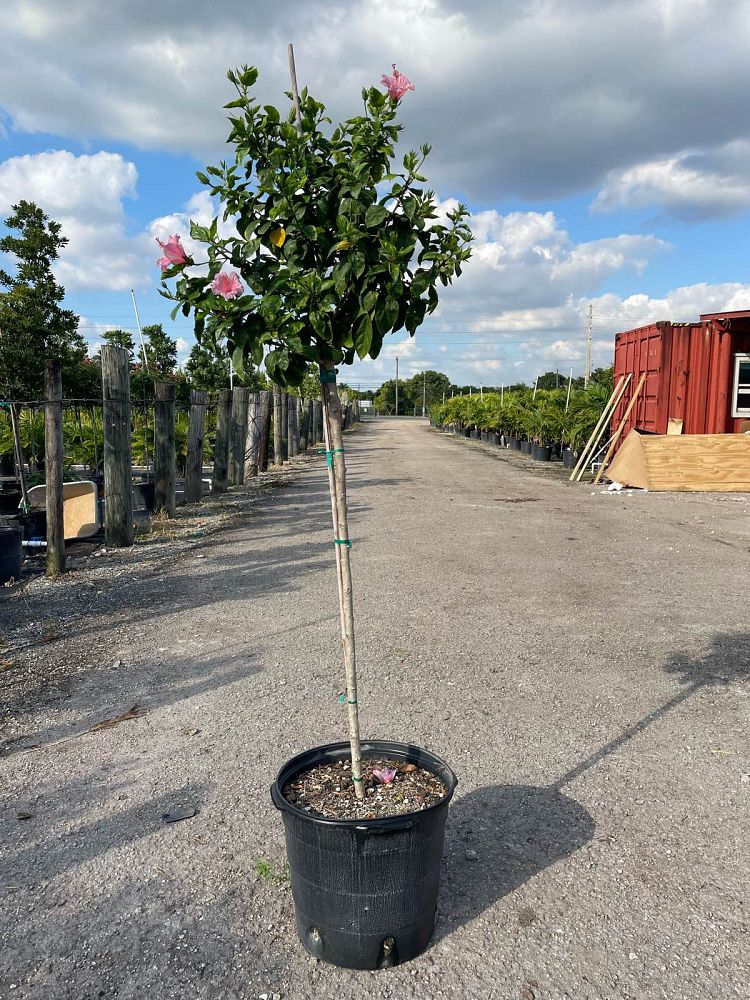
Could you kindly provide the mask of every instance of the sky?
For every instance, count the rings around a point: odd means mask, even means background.
[[[339,377],[365,390],[395,375],[395,358],[403,378],[429,367],[443,371],[457,384],[496,385],[530,380],[548,369],[583,373],[589,308],[593,310],[593,366],[611,364],[615,332],[659,320],[688,321],[707,311],[750,308],[747,244],[750,233],[750,5],[742,0],[290,0],[284,2],[140,0],[3,0],[0,10],[0,217],[21,197],[35,202],[60,223],[69,240],[56,271],[93,351],[107,327],[136,328],[129,289],[135,289],[142,323],[163,322],[185,359],[193,341],[190,319],[169,320],[170,304],[159,296],[156,237],[188,232],[190,219],[205,223],[217,212],[194,172],[227,156],[224,103],[232,97],[225,70],[248,62],[260,68],[259,97],[284,107],[288,85],[286,42],[294,41],[299,82],[326,103],[334,120],[359,113],[361,87],[376,84],[394,61],[416,86],[402,101],[405,146],[433,145],[425,170],[441,204],[464,200],[472,211],[473,258],[413,340],[401,332],[388,338],[379,359],[356,364]]]

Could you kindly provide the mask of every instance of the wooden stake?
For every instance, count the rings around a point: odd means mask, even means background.
[[[63,511],[63,465],[64,453],[62,419],[62,382],[60,361],[48,359],[45,362],[45,461],[47,538],[46,573],[47,577],[57,577],[65,571],[64,516]]]
[[[335,543],[337,575],[339,592],[341,632],[345,671],[352,772],[357,799],[365,799],[365,791],[361,773],[361,752],[357,695],[356,660],[354,625],[353,592],[350,558],[346,493],[346,475],[343,443],[341,406],[335,382],[322,382],[323,429],[328,462],[329,482]],[[334,370],[331,364],[325,371]]]
[[[610,460],[629,416],[636,402],[642,388],[646,380],[647,374],[645,371],[641,377],[633,395],[627,406],[623,416],[612,438],[608,449],[604,459],[593,481],[594,486],[599,483],[606,467]]]
[[[28,511],[30,506],[27,491],[24,468],[24,461],[23,452],[19,429],[15,403],[11,402],[10,407],[11,424],[14,448],[14,458],[21,489],[22,499],[22,508],[24,512]]]
[[[606,423],[630,380],[630,373],[625,378],[621,375],[595,427],[579,457],[578,461],[569,478],[570,482],[579,479],[587,460],[587,456],[593,442],[599,439],[603,427]]]

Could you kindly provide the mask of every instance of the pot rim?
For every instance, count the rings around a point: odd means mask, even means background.
[[[350,742],[346,741],[327,744],[312,748],[295,755],[283,765],[270,789],[274,806],[281,811],[315,824],[351,830],[366,830],[370,832],[391,832],[411,827],[416,822],[422,822],[450,803],[459,780],[451,768],[437,755],[414,744],[383,740],[369,740],[361,742],[362,757],[384,754],[427,765],[447,786],[447,793],[440,801],[422,810],[391,816],[372,819],[338,819],[311,815],[288,801],[283,794],[283,787],[295,774],[327,759],[337,760],[351,756]]]

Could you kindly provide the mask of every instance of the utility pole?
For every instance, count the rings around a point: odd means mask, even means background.
[[[423,375],[423,398],[422,413],[422,417],[426,417],[426,371]]]
[[[592,339],[593,317],[593,304],[589,304],[588,319],[588,332],[586,354],[586,363],[584,383],[584,389],[588,386],[591,370],[591,353]]]
[[[480,385],[480,399],[484,400],[483,399],[483,386]]]
[[[395,396],[395,415],[398,416],[398,381],[399,377],[398,372],[399,360],[396,356],[396,373]]]

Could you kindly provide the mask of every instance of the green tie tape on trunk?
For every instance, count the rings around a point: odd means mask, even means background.
[[[344,545],[351,549],[353,544],[351,540],[347,539],[334,539],[334,543],[338,545]]]

